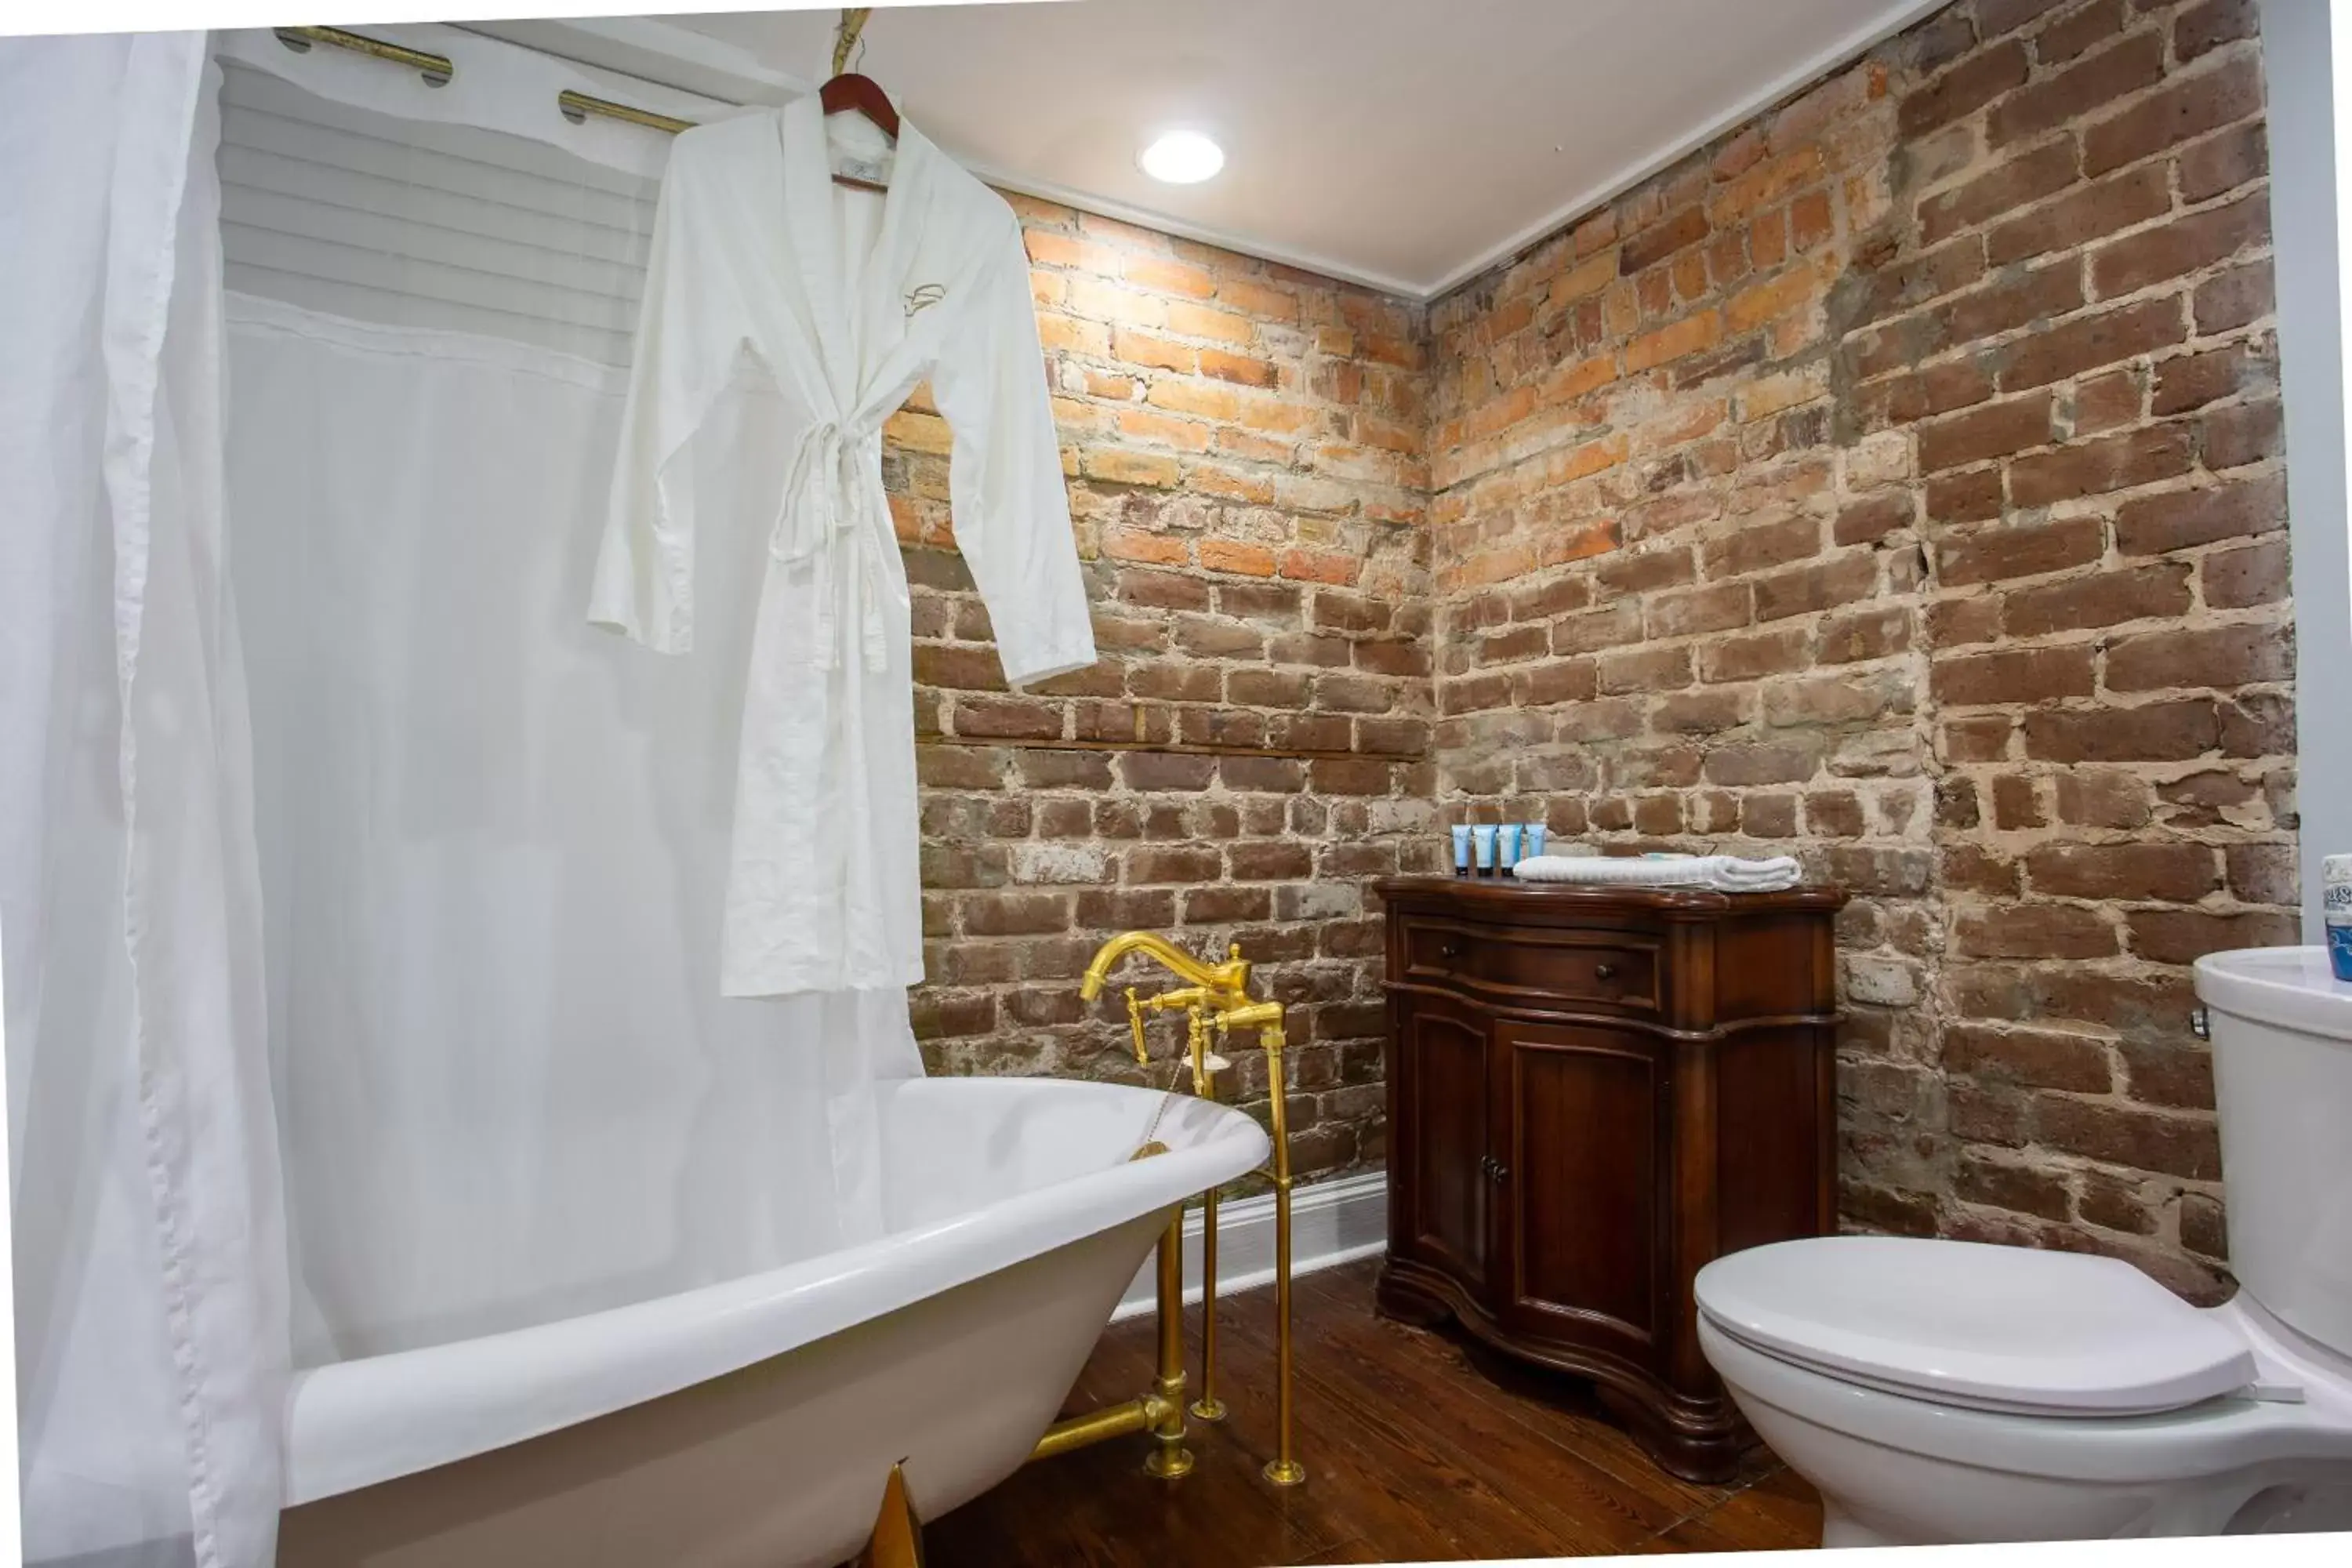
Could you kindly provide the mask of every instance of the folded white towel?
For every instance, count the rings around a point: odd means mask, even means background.
[[[1728,892],[1780,890],[1797,886],[1801,879],[1798,861],[1787,856],[1756,860],[1723,855],[1624,858],[1591,858],[1548,855],[1520,859],[1512,868],[1514,876],[1522,880],[1613,886],[1700,887]]]

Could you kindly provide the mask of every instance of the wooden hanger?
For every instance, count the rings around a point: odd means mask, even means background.
[[[837,30],[834,61],[835,75],[821,86],[819,97],[824,117],[856,111],[883,132],[896,144],[899,132],[899,118],[884,89],[869,77],[845,70],[851,53],[857,44],[872,7],[845,7]],[[836,184],[875,192],[887,192],[886,185],[837,173],[831,176]]]

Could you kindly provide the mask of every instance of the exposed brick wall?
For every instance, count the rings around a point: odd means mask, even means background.
[[[1117,994],[1090,1010],[1076,996],[1079,973],[1101,941],[1126,927],[1171,932],[1198,953],[1238,940],[1290,1012],[1293,1153],[1302,1174],[1330,1174],[1381,1161],[1380,934],[1360,887],[1435,837],[1429,722],[1423,321],[1419,310],[1362,289],[1014,195],[1023,218],[1101,663],[1022,694],[1004,690],[983,607],[949,542],[946,428],[921,395],[890,425],[886,468],[913,586],[918,725],[920,745],[928,984],[915,994],[916,1024],[934,1071],[1054,1072],[1135,1079]],[[1006,742],[1135,741],[1268,750],[1285,756],[1028,749]],[[1264,1058],[1236,1040],[1234,1093],[1265,1115]],[[1165,1083],[1182,1025],[1154,1021],[1155,1082]],[[1151,990],[1173,983],[1137,960],[1134,973]]]
[[[1791,852],[1856,894],[1842,927],[1843,1198],[1853,1224],[2117,1252],[2194,1295],[2213,1289],[2222,1250],[2209,1063],[2189,1031],[2189,961],[2207,950],[2294,940],[2292,670],[2260,62],[2252,0],[1972,0],[1956,5],[1435,306],[1429,320],[1435,752],[1443,814],[1527,817],[1609,843]]]
[[[1852,1224],[2117,1251],[2195,1295],[2210,1290],[2222,1253],[2209,1070],[2186,1026],[2189,959],[2211,949],[2294,939],[2290,638],[2259,61],[2251,0],[1981,0],[1956,5],[1430,310],[1019,196],[1104,664],[1029,694],[1003,690],[979,601],[948,545],[944,430],[920,397],[892,426],[888,475],[917,596],[919,716],[921,749],[930,980],[916,1003],[934,1068],[1127,1076],[1116,1008],[1081,1009],[1075,977],[1097,942],[1129,925],[1173,931],[1201,952],[1238,938],[1291,1004],[1300,1169],[1323,1175],[1381,1161],[1378,936],[1360,884],[1391,868],[1434,868],[1444,819],[1536,815],[1605,843],[1790,851],[1857,894],[1843,924],[1843,1191]],[[1131,741],[1296,752],[1274,757],[1019,748],[1013,741]],[[1263,1113],[1263,1062],[1239,1049],[1241,1096]]]

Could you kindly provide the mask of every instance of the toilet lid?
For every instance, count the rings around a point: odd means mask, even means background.
[[[1699,1309],[1715,1327],[1761,1352],[1855,1381],[1937,1402],[2043,1415],[2119,1415],[2165,1412],[2243,1387],[2256,1376],[2252,1352],[2244,1340],[2210,1314],[2192,1308],[2127,1263],[2106,1258],[1946,1240],[1836,1236],[1780,1243],[1727,1255],[1702,1268],[1694,1283]]]

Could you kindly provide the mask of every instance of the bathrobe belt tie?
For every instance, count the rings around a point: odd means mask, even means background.
[[[828,421],[811,426],[800,440],[784,489],[771,541],[771,554],[780,562],[814,565],[813,662],[824,668],[839,668],[842,653],[836,636],[836,607],[845,574],[855,603],[865,667],[877,672],[887,667],[888,629],[883,615],[883,595],[893,592],[887,569],[877,553],[886,540],[896,542],[881,472],[881,441],[878,430],[862,430]]]

